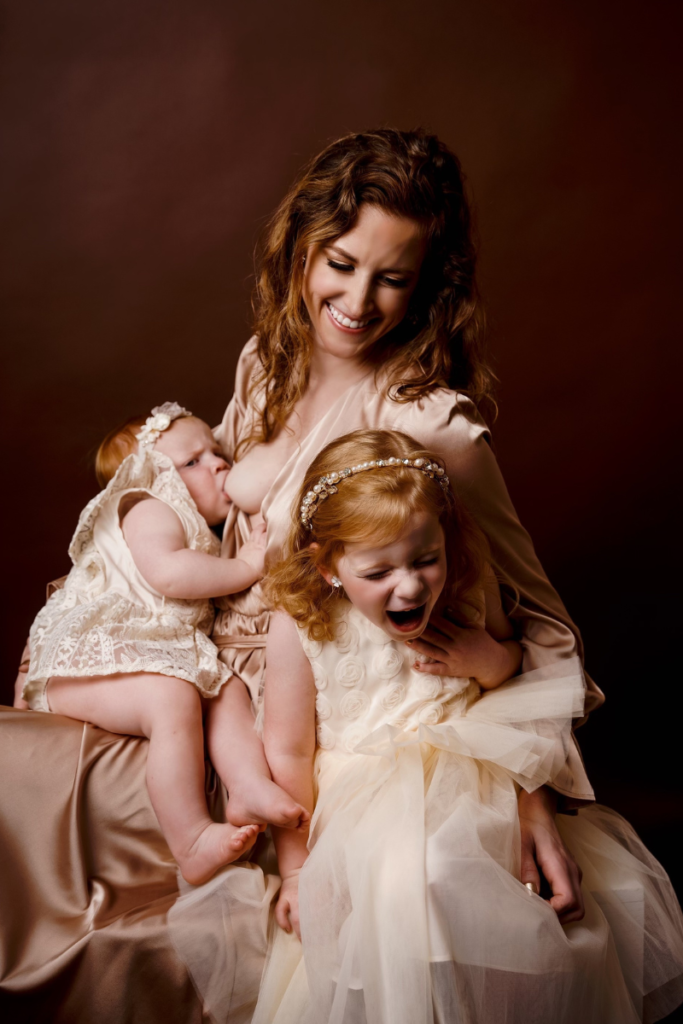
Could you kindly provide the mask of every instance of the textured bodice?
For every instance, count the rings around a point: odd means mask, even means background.
[[[305,631],[299,630],[302,646],[311,664],[316,688],[317,741],[321,749],[350,754],[363,739],[382,726],[389,725],[403,732],[417,729],[420,725],[433,726],[463,714],[479,694],[479,689],[472,680],[422,674],[412,668],[416,655],[404,644],[394,641],[345,600],[337,607],[334,620],[335,640],[322,642],[309,639]]]

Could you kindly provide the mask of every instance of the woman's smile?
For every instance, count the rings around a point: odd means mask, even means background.
[[[351,318],[335,307],[329,300],[326,304],[328,311],[336,327],[342,330],[357,333],[362,333],[369,325],[372,321],[372,317],[362,320]]]

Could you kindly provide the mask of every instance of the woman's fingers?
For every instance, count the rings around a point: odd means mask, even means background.
[[[436,646],[425,639],[425,634],[416,639],[405,642],[409,648],[417,653],[439,660],[444,660],[447,656],[447,652],[442,648]]]
[[[553,894],[549,902],[563,924],[581,920],[585,913],[581,884],[581,871],[573,861],[563,863],[559,861],[543,869]]]
[[[522,828],[521,839],[521,868],[520,877],[523,884],[531,883],[535,888],[536,895],[540,893],[540,876],[535,859],[535,845],[532,834]]]
[[[426,662],[428,663],[417,661],[413,663],[412,668],[416,671],[425,674],[430,674],[440,676],[454,675],[450,667],[442,662]]]

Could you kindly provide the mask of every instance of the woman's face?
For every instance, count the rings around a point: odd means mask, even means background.
[[[350,231],[324,246],[311,246],[307,253],[304,273],[303,296],[310,318],[314,343],[318,349],[340,358],[359,359],[368,348],[400,323],[406,315],[410,299],[417,285],[426,246],[420,225],[415,220],[390,214],[374,206],[364,205],[360,210],[357,222]]]

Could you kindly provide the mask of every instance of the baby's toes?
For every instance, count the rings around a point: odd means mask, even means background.
[[[240,828],[234,833],[231,839],[231,845],[235,850],[242,851],[250,847],[254,842],[259,832],[259,826],[255,825],[248,825]]]

